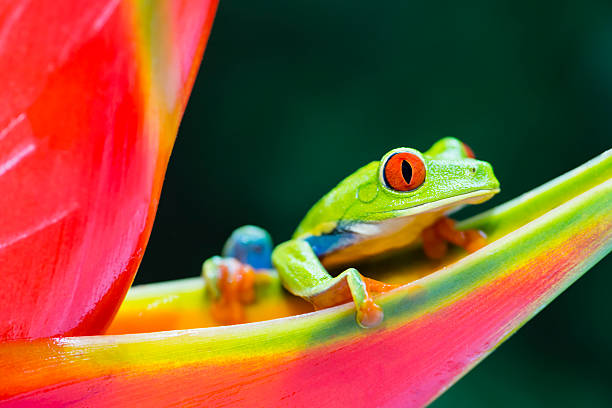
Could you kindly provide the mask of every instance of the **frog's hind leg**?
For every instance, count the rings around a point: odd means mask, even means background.
[[[357,311],[356,320],[362,327],[375,327],[383,320],[383,310],[374,302],[372,295],[390,290],[397,286],[389,285],[370,279],[362,277],[355,268],[347,269],[336,277],[331,276],[322,265],[309,244],[302,240],[292,240],[279,245],[274,251],[272,257],[274,265],[284,286],[292,293],[305,299],[312,303],[316,309],[320,309],[354,301]]]
[[[215,320],[223,324],[230,324],[243,323],[245,320],[244,305],[253,302],[255,298],[254,286],[259,281],[269,280],[272,267],[271,263],[272,241],[268,233],[259,227],[251,226],[243,226],[234,231],[223,248],[222,257],[216,256],[209,259],[203,263],[202,274],[206,283],[206,291],[213,300],[211,311]]]
[[[442,217],[433,224],[422,231],[423,248],[426,255],[432,259],[441,259],[446,253],[448,248],[447,241],[462,248],[471,253],[487,245],[486,235],[481,231],[477,230],[457,230],[455,226],[455,221],[447,217]]]

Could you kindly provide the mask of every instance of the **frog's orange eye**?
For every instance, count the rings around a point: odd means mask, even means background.
[[[475,159],[475,155],[473,151],[467,144],[463,143],[462,143],[466,156],[469,158]]]
[[[384,168],[384,179],[387,185],[394,190],[403,192],[413,190],[419,187],[424,182],[426,173],[425,165],[420,157],[412,153],[406,152],[402,152],[394,154],[388,158]]]

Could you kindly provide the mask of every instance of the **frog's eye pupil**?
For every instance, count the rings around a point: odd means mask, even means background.
[[[403,160],[401,165],[402,175],[406,183],[411,183],[410,182],[412,178],[412,168],[409,162],[405,160]]]
[[[421,158],[416,154],[409,152],[399,152],[391,155],[384,164],[383,174],[384,180],[387,186],[395,191],[404,192],[410,191],[415,189],[422,185],[425,179],[425,175],[426,171],[425,166]]]

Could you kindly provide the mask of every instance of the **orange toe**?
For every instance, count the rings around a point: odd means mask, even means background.
[[[457,230],[455,226],[455,221],[447,217],[442,217],[438,219],[434,225],[437,234],[443,239],[457,246],[463,247],[465,244],[467,239],[464,231]]]
[[[487,245],[487,241],[486,236],[483,231],[477,230],[466,230],[466,244],[464,248],[469,252],[474,252],[478,250]]]
[[[254,285],[255,281],[255,273],[252,267],[241,263],[234,259],[226,259],[223,264],[219,265],[219,269],[220,273],[217,285],[220,292],[220,296],[213,305],[212,310],[213,318],[223,324],[236,324],[245,322],[244,305],[253,302],[255,297]]]
[[[441,259],[446,253],[448,248],[447,244],[438,234],[435,227],[431,226],[424,229],[422,233],[423,248],[426,256],[431,259]]]

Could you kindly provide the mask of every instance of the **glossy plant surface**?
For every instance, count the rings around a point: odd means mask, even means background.
[[[190,92],[216,9],[216,0],[148,1],[131,0],[51,1],[6,1],[0,8],[0,152],[0,208],[3,216],[0,231],[0,269],[3,284],[0,293],[0,339],[34,338],[52,335],[100,334],[107,326],[132,282],[148,240],[167,163],[182,114]]]
[[[373,268],[384,268],[400,280],[422,276],[379,298],[386,317],[383,326],[374,330],[360,329],[355,323],[351,304],[303,315],[243,325],[133,334],[7,342],[0,346],[0,373],[5,380],[0,386],[0,396],[7,405],[55,403],[95,406],[166,406],[170,405],[241,406],[348,406],[422,406],[444,391],[612,249],[612,155],[609,151],[581,167],[533,191],[463,223],[465,227],[485,229],[493,243],[464,258],[450,255],[445,266],[428,276],[419,261],[408,264],[399,256],[397,260],[369,265]],[[183,302],[183,309],[198,306],[193,293],[199,290],[195,284],[189,294],[190,281],[152,287],[128,298],[116,319],[126,329],[147,313],[162,315]],[[151,319],[149,330],[160,330]]]

